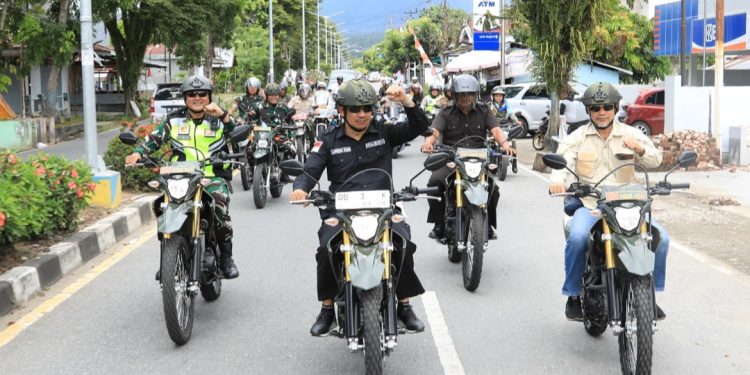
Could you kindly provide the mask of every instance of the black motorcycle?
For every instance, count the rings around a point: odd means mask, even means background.
[[[511,155],[502,154],[502,163],[498,163],[498,170],[496,174],[499,180],[503,181],[506,179],[509,167],[515,175],[518,173],[517,158]],[[505,111],[499,116],[500,118],[499,123],[501,128],[507,137],[511,129],[515,128],[516,126],[512,124],[509,117]],[[511,147],[517,150],[515,139],[510,139]],[[520,116],[521,112],[516,112],[516,116]]]
[[[274,198],[278,198],[281,194],[285,183],[279,165],[282,161],[288,158],[293,158],[295,153],[293,143],[295,137],[296,127],[292,125],[279,125],[272,127],[262,120],[252,129],[255,135],[251,148],[251,165],[254,171],[252,179],[253,198],[256,208],[261,209],[265,207],[268,193]]]
[[[144,155],[145,161],[135,165],[159,169],[157,180],[149,182],[149,187],[162,189],[163,195],[154,202],[153,208],[158,224],[158,238],[161,244],[160,278],[163,306],[167,329],[170,337],[176,344],[182,345],[188,342],[192,332],[194,316],[194,300],[199,290],[205,301],[214,301],[220,297],[223,276],[219,266],[220,253],[214,229],[217,216],[214,210],[214,203],[210,194],[205,194],[203,188],[211,180],[204,177],[203,169],[208,163],[216,166],[239,163],[231,159],[242,159],[245,153],[227,154],[207,159],[200,150],[189,146],[182,146],[199,155],[200,161],[182,161],[170,162]],[[249,126],[239,126],[231,134],[232,140],[236,142],[247,138],[250,131]],[[119,135],[120,141],[131,146],[138,143],[136,135],[131,132],[126,132]]]
[[[382,374],[384,355],[388,355],[396,348],[399,331],[396,312],[397,304],[395,289],[399,279],[396,265],[403,263],[403,250],[393,242],[406,244],[407,240],[392,229],[391,223],[400,223],[405,217],[395,203],[413,201],[418,198],[432,198],[419,194],[436,193],[438,188],[419,189],[411,186],[395,193],[391,181],[390,189],[366,191],[340,191],[333,193],[319,189],[310,191],[309,199],[291,202],[294,204],[310,204],[330,210],[336,213],[324,221],[326,225],[340,228],[339,233],[327,244],[329,260],[339,285],[340,294],[336,297],[338,330],[332,331],[332,336],[343,338],[352,352],[363,350],[367,374]],[[282,162],[282,169],[293,177],[305,173],[301,164],[296,159]],[[430,156],[425,163],[426,169],[437,170],[449,160],[445,155]],[[356,174],[341,185],[343,189],[349,182],[365,173],[382,173],[391,176],[383,169],[367,169]]]
[[[591,230],[581,293],[581,300],[585,331],[592,336],[599,336],[610,326],[618,339],[622,374],[651,374],[652,336],[657,327],[654,288],[652,277],[655,261],[655,254],[659,233],[653,229],[651,209],[654,195],[669,195],[672,189],[688,189],[690,184],[671,184],[666,179],[677,167],[687,167],[695,163],[698,154],[689,150],[678,157],[678,162],[660,182],[650,186],[647,169],[637,163],[627,163],[616,168],[594,185],[582,183],[576,174],[568,168],[565,158],[558,154],[544,155],[543,162],[552,169],[567,169],[576,176],[577,182],[572,183],[565,194],[555,194],[581,198],[592,197],[597,200],[597,207],[591,214],[601,219]],[[621,186],[600,186],[609,176],[624,168],[637,168],[645,174],[645,184],[632,184]],[[617,154],[619,160],[633,160],[633,154]],[[565,213],[571,216],[575,210],[568,208]],[[567,237],[570,228],[566,225],[565,232]]]
[[[460,140],[453,146],[440,145],[436,149],[437,154],[445,154],[452,160],[446,165],[455,171],[454,177],[448,177],[448,184],[445,190],[446,213],[445,224],[445,242],[448,248],[448,259],[454,263],[461,262],[464,288],[473,292],[479,285],[482,271],[483,255],[488,248],[489,228],[487,208],[491,193],[488,178],[490,173],[496,173],[500,165],[503,154],[493,150],[494,141],[478,136],[469,136]],[[523,127],[515,127],[508,134],[509,140],[524,134]],[[475,146],[482,143],[481,147]],[[471,147],[460,147],[466,145]]]

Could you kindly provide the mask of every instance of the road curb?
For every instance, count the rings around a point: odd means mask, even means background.
[[[65,275],[71,272],[98,255],[114,247],[116,243],[150,222],[154,218],[150,207],[155,196],[143,196],[135,200],[127,206],[70,236],[52,246],[44,253],[0,275],[0,316],[6,315],[41,291],[55,284]]]

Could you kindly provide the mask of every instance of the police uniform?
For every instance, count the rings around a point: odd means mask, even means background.
[[[433,129],[438,130],[442,139],[442,143],[449,146],[453,146],[460,140],[468,136],[479,136],[483,140],[475,139],[461,142],[460,147],[484,147],[484,141],[491,130],[499,126],[498,122],[491,110],[486,104],[479,102],[466,115],[456,106],[448,106],[443,110],[439,111],[432,124]],[[445,200],[429,200],[428,223],[444,224],[445,210]],[[493,179],[489,179],[489,188],[492,193],[489,200],[488,209],[489,223],[493,228],[497,228],[496,210],[499,199],[499,193]],[[427,185],[440,187],[441,191],[446,188],[446,179],[456,172],[446,166],[432,173]],[[443,196],[442,192],[437,196]]]
[[[427,129],[428,123],[423,111],[417,107],[405,109],[408,120],[406,124],[386,125],[382,119],[373,119],[359,142],[347,136],[343,126],[324,134],[314,145],[304,167],[305,171],[317,180],[326,169],[331,192],[344,191],[390,189],[391,181],[382,173],[363,173],[345,186],[341,185],[356,173],[371,168],[380,168],[391,174],[392,166],[391,150],[394,147],[412,140]],[[331,264],[328,260],[327,243],[341,231],[341,227],[332,227],[322,224],[318,232],[320,244],[317,250],[318,300],[334,299],[339,290]],[[399,280],[396,289],[397,296],[401,299],[415,296],[425,292],[413,269],[413,253],[417,248],[410,240],[410,227],[404,222],[393,225],[393,230],[407,240],[407,244],[398,244],[403,251],[403,261]],[[315,181],[303,173],[294,180],[294,188],[309,192],[315,185]],[[329,216],[334,212],[321,210],[321,219]]]

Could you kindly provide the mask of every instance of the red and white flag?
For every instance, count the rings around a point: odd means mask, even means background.
[[[415,44],[415,48],[420,52],[420,56],[423,62],[431,67],[433,76],[435,76],[436,72],[435,68],[418,39],[412,26],[408,24],[408,29],[410,34],[414,37]]]

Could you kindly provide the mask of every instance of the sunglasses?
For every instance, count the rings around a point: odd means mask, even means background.
[[[371,113],[373,109],[372,106],[364,105],[360,105],[362,106],[347,106],[346,108],[348,112],[355,113],[359,113],[363,111],[367,113]]]
[[[197,97],[204,98],[206,97],[210,94],[206,91],[194,91],[186,93],[187,98],[188,97],[194,97],[199,96]]]
[[[602,108],[606,111],[610,111],[614,110],[615,106],[614,104],[605,104],[603,105],[591,105],[587,107],[589,111],[595,113],[595,112],[599,112]]]

